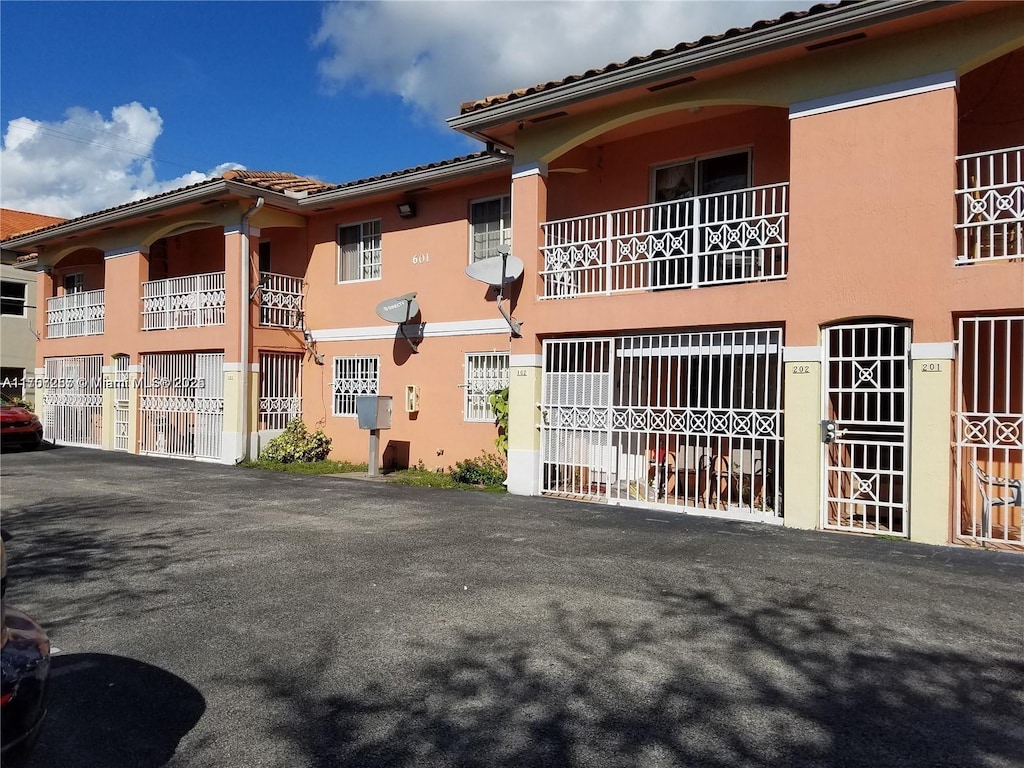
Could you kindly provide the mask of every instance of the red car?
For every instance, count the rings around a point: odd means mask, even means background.
[[[38,417],[25,407],[20,405],[5,395],[0,396],[0,442],[3,446],[18,445],[24,448],[35,449],[41,445],[42,441],[43,429]]]

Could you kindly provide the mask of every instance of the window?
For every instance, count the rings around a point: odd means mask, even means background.
[[[334,376],[332,382],[334,416],[356,416],[356,397],[363,395],[377,395],[379,391],[379,357],[334,357]]]
[[[509,353],[470,353],[466,355],[465,370],[465,420],[494,422],[495,415],[489,400],[489,394],[509,386]]]
[[[345,282],[380,279],[381,275],[381,220],[374,220],[352,225],[340,226],[338,232],[339,253],[338,262],[338,283]]]
[[[742,152],[696,159],[654,169],[652,185],[652,202],[656,203],[741,189],[750,185],[750,152]]]
[[[7,316],[15,316],[22,317],[26,316],[26,284],[12,281],[2,281],[0,284],[0,314]]]
[[[511,196],[505,196],[471,203],[470,218],[470,244],[471,248],[470,261],[472,263],[497,255],[497,246],[511,243]]]
[[[79,293],[84,291],[84,273],[72,273],[64,276],[63,281],[64,290],[65,294]]]

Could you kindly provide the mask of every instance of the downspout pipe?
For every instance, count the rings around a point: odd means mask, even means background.
[[[250,392],[249,349],[251,314],[250,280],[252,268],[249,247],[250,220],[263,206],[265,202],[264,197],[258,197],[254,204],[242,215],[240,228],[241,300],[240,318],[241,336],[240,358],[242,371],[241,438],[240,454],[236,456],[235,463],[239,463],[248,457],[250,444],[249,425]]]

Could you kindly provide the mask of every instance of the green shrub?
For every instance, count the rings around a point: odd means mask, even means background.
[[[500,390],[496,390],[489,395],[489,402],[495,415],[495,423],[499,430],[494,443],[503,456],[508,454],[509,405],[509,387]]]
[[[309,435],[307,427],[299,418],[290,423],[282,434],[270,440],[260,453],[259,457],[261,461],[274,462],[285,464],[296,462],[317,462],[326,459],[331,449],[331,440],[321,429]]]
[[[451,476],[456,482],[471,485],[497,486],[502,484],[507,476],[505,459],[499,455],[482,452],[480,457],[476,459],[468,459],[457,462]]]

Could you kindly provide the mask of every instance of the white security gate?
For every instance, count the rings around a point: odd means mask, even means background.
[[[833,326],[825,330],[824,421],[835,423],[834,440],[823,445],[824,477],[822,524],[825,528],[850,531],[907,536],[909,376],[910,327],[904,324],[877,323]]]
[[[126,355],[117,355],[115,359],[114,388],[115,397],[114,418],[114,450],[121,451],[128,451],[130,447],[129,425],[130,391],[130,358]]]
[[[102,445],[102,360],[102,355],[47,358],[45,362],[46,386],[43,399],[44,437],[52,442],[61,444],[98,447]]]
[[[545,341],[542,393],[542,492],[577,498],[660,507],[719,516],[776,520],[781,518],[781,328],[669,333],[590,339]]]
[[[957,357],[958,383],[955,415],[957,442],[955,482],[956,490],[956,530],[961,537],[977,541],[1023,544],[1024,484],[1024,315],[960,319]]]
[[[141,356],[140,431],[140,448],[142,452],[174,457],[221,459],[224,403],[223,388],[224,353],[186,353],[147,353]]]
[[[301,400],[301,366],[303,353],[278,352],[260,352],[260,363],[259,430],[284,430],[293,419],[300,419],[302,415]]]

